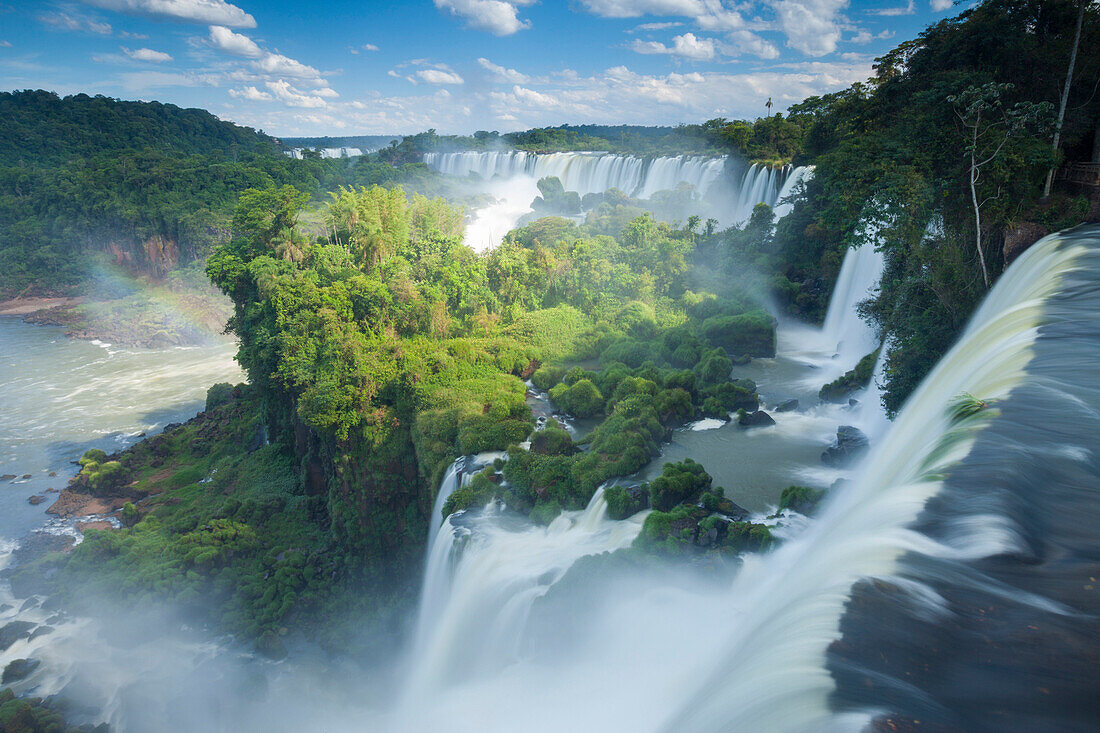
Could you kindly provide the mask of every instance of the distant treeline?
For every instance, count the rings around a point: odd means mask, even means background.
[[[372,150],[388,146],[392,143],[401,140],[402,135],[359,135],[353,136],[331,137],[327,136],[317,137],[285,137],[279,139],[282,144],[290,148],[302,148],[317,149],[350,147],[365,150]]]
[[[317,199],[345,185],[405,185],[408,189],[437,195],[446,191],[441,178],[419,163],[394,166],[369,156],[348,160],[290,159],[278,141],[262,132],[223,121],[205,111],[152,102],[133,102],[81,94],[65,97],[41,90],[0,93],[0,298],[32,294],[69,294],[79,291],[96,262],[115,262],[136,273],[156,275],[206,257],[212,246],[228,237],[232,212],[241,190],[291,185]]]
[[[440,135],[433,129],[403,138],[399,143],[381,151],[384,159],[393,162],[419,161],[426,152],[449,152],[465,150],[517,149],[532,152],[597,151],[640,155],[675,155],[682,154],[737,155],[751,162],[775,165],[792,162],[800,155],[805,130],[814,119],[796,106],[785,116],[779,113],[749,121],[718,118],[699,124],[684,124],[676,126],[598,125],[563,125],[502,134],[496,131],[478,131],[469,136]]]

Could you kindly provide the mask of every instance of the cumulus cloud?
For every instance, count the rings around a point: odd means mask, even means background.
[[[258,45],[247,36],[235,32],[224,26],[212,25],[209,29],[209,40],[214,47],[222,51],[235,55],[251,58],[258,58],[264,53]]]
[[[786,35],[788,46],[809,56],[817,57],[832,53],[836,48],[841,36],[841,27],[843,20],[839,12],[848,5],[847,0],[772,0],[780,30]]]
[[[446,69],[432,68],[421,69],[416,72],[416,76],[420,79],[428,83],[440,85],[459,85],[464,83],[463,77],[454,72]]]
[[[518,17],[519,7],[531,4],[535,0],[441,0],[434,0],[435,6],[441,10],[448,10],[452,15],[466,19],[468,27],[489,32],[499,36],[510,35],[530,27],[530,22]]]
[[[726,55],[735,56],[743,54],[753,55],[763,59],[773,59],[778,58],[780,54],[779,50],[775,45],[756,34],[747,30],[734,31],[727,35],[729,43],[722,45],[721,49]]]
[[[271,101],[273,98],[271,94],[260,90],[253,86],[246,86],[241,89],[229,89],[230,96],[250,101]]]
[[[315,68],[302,63],[296,60],[277,53],[266,52],[261,58],[252,62],[252,66],[259,71],[276,76],[285,76],[300,79],[305,79],[317,81],[321,80],[320,72]]]
[[[526,105],[530,105],[545,108],[551,108],[558,105],[558,100],[552,96],[547,94],[541,93],[535,90],[523,87],[517,85],[513,87],[512,93],[518,101]]]
[[[367,43],[362,45],[362,49],[371,52],[375,52],[379,51],[379,47],[376,45],[371,43]]]
[[[38,16],[38,20],[61,30],[92,33],[100,35],[112,35],[112,26],[105,22],[98,21],[78,13],[56,12]]]
[[[668,46],[656,41],[643,41],[639,39],[635,40],[631,47],[637,54],[667,54],[695,60],[708,60],[715,57],[715,41],[711,39],[699,38],[692,33],[685,34],[674,37],[672,45]]]
[[[167,53],[147,48],[134,49],[122,48],[123,52],[132,59],[139,61],[155,63],[165,63],[173,60],[173,57]]]
[[[128,14],[148,17],[158,20],[170,20],[235,27],[256,27],[255,18],[240,8],[223,0],[81,0],[87,4],[106,9]]]
[[[930,0],[931,9],[936,12],[941,12],[950,9],[953,4],[953,0]]]
[[[284,80],[266,81],[265,85],[276,98],[289,106],[305,108],[320,108],[326,106],[326,102],[322,97],[315,94],[311,95],[300,91]]]
[[[495,81],[510,83],[526,83],[529,79],[529,77],[516,70],[507,68],[493,63],[485,58],[478,58],[477,61],[484,69],[490,73]]]

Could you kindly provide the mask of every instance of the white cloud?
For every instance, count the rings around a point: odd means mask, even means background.
[[[59,29],[70,31],[94,33],[100,35],[112,35],[112,28],[110,24],[98,21],[78,13],[57,12],[38,16],[39,21]]]
[[[209,39],[212,45],[220,50],[234,55],[252,58],[258,58],[264,53],[258,45],[247,36],[235,32],[224,26],[212,25],[209,29]]]
[[[446,69],[430,68],[428,69],[421,69],[416,72],[416,76],[427,83],[442,85],[459,85],[464,83],[463,77],[454,72]]]
[[[122,48],[123,52],[132,59],[139,61],[155,63],[165,63],[173,60],[173,57],[167,53],[147,48],[134,49]]]
[[[953,4],[953,0],[930,0],[931,9],[936,12],[941,12],[950,9]]]
[[[321,96],[307,94],[297,89],[284,80],[265,82],[266,87],[273,93],[275,97],[289,106],[307,108],[319,108],[327,106],[325,101]]]
[[[300,79],[306,79],[318,82],[322,81],[320,72],[316,69],[293,59],[277,53],[265,52],[261,58],[252,62],[252,66],[259,71],[276,76],[285,76]]]
[[[362,44],[362,49],[371,52],[376,52],[380,50],[378,46],[374,44],[370,43]]]
[[[518,101],[526,105],[530,105],[545,108],[551,108],[555,107],[559,104],[557,99],[550,95],[538,92],[538,91],[516,85],[512,88],[512,93]]]
[[[335,90],[327,87],[323,87],[312,90],[311,94],[324,98],[336,98],[340,96]]]
[[[697,17],[704,14],[705,10],[702,0],[580,0],[590,13],[604,17],[621,18],[628,18],[639,17],[647,14],[661,16],[680,16]]]
[[[106,9],[133,15],[146,16],[155,19],[164,19],[236,27],[256,27],[255,18],[240,8],[222,0],[81,0],[87,4]]]
[[[866,12],[882,16],[893,17],[898,16],[911,15],[915,13],[915,0],[909,0],[905,6],[892,7],[877,9],[871,9]]]
[[[686,33],[673,38],[672,46],[666,46],[659,42],[636,39],[631,47],[638,54],[667,54],[695,60],[708,60],[715,57],[715,41],[711,39],[699,38],[692,33]]]
[[[8,48],[12,46],[12,44],[8,41],[4,40],[0,40],[0,47],[4,48]]]
[[[847,0],[772,0],[780,30],[787,36],[787,45],[807,55],[815,57],[831,53],[835,50],[840,39],[842,18],[839,13],[848,4]]]
[[[499,36],[510,35],[530,27],[530,22],[518,18],[518,7],[531,4],[534,0],[511,0],[507,2],[503,0],[434,0],[435,6],[441,10],[447,10],[453,15],[466,19],[468,27],[489,32]]]
[[[849,39],[849,42],[857,44],[865,44],[870,42],[874,36],[866,29],[859,29],[853,37]]]
[[[674,21],[670,22],[656,22],[640,24],[630,31],[628,32],[652,31],[665,30],[678,27],[685,25],[681,22]]]
[[[721,45],[722,52],[727,55],[734,56],[745,54],[753,55],[763,59],[773,59],[778,58],[780,54],[779,50],[775,45],[749,30],[737,30],[726,35],[730,43]]]
[[[529,81],[529,77],[516,70],[507,68],[493,63],[485,58],[478,58],[478,63],[492,75],[494,79],[499,82],[516,83],[522,84]]]
[[[273,99],[272,95],[266,92],[260,90],[253,86],[246,86],[239,90],[235,89],[229,89],[228,92],[232,97],[243,99],[250,101],[269,101]]]

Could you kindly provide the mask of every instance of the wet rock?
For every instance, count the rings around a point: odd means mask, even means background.
[[[48,474],[49,477],[56,477],[56,475],[57,475],[55,471],[50,471]]]
[[[32,597],[27,599],[26,599],[20,608],[20,612],[22,612],[35,607],[39,604],[39,599]]]
[[[30,635],[29,640],[34,640],[40,637],[48,635],[54,632],[54,628],[48,625],[42,625],[35,629],[33,633]]]
[[[767,413],[762,410],[758,410],[753,412],[745,412],[740,415],[738,420],[738,424],[743,427],[755,427],[775,425],[775,420]]]
[[[715,513],[721,514],[727,517],[733,521],[746,521],[750,515],[750,511],[728,499],[723,497],[712,508]]]
[[[26,500],[32,505],[36,505],[40,504],[45,501],[46,497],[43,495],[32,495]]]
[[[39,660],[29,659],[15,659],[5,667],[0,681],[4,684],[8,684],[19,681],[24,679],[34,672],[40,664]]]
[[[859,399],[853,398],[849,398],[848,403],[849,406],[852,407],[858,406],[860,403]]]
[[[0,480],[6,481],[10,481],[15,479],[17,475],[11,474],[5,474],[1,476],[0,475]]]
[[[799,399],[789,399],[779,403],[775,410],[777,412],[787,412],[795,410],[799,407]]]
[[[0,628],[0,651],[5,651],[9,648],[17,641],[21,639],[28,638],[35,624],[27,621],[13,621]]]
[[[744,355],[730,357],[731,361],[734,366],[742,366],[751,363],[752,357],[746,354],[742,354]]]
[[[863,455],[869,447],[869,443],[865,434],[857,428],[850,426],[840,426],[837,431],[836,442],[822,453],[821,460],[825,465],[839,467],[847,465]]]
[[[21,476],[22,481],[23,480],[26,480],[32,478],[32,474],[25,474]]]
[[[15,607],[13,605],[8,603],[3,603],[5,604],[0,605],[0,613],[5,613]]]
[[[1037,241],[1049,233],[1046,227],[1034,222],[1022,222],[1015,227],[1006,230],[1004,234],[1003,256],[1006,267],[1016,258]]]

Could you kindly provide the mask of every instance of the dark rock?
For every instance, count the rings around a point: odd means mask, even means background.
[[[870,445],[865,434],[857,428],[850,426],[840,426],[837,431],[837,437],[836,442],[822,453],[821,459],[823,464],[837,467],[847,465],[864,454]]]
[[[56,475],[57,475],[55,471],[50,471],[48,475],[50,477],[56,477]]]
[[[1,476],[0,475],[0,480],[7,481],[14,480],[17,476],[13,474],[5,474]]]
[[[860,404],[860,401],[854,398],[849,398],[848,403],[848,405],[852,407],[856,406]]]
[[[1003,256],[1006,267],[1016,258],[1037,241],[1049,233],[1046,227],[1034,222],[1023,222],[1013,228],[1007,229],[1004,234]]]
[[[6,666],[3,672],[1,682],[5,684],[19,681],[24,679],[34,672],[40,664],[39,660],[29,659],[15,659]]]
[[[761,410],[751,412],[746,412],[740,415],[738,422],[740,426],[747,427],[768,426],[776,424],[774,419],[767,413]]]
[[[27,599],[23,603],[20,608],[20,613],[29,609],[36,607],[39,603],[37,598],[32,597]]]
[[[55,629],[53,627],[46,625],[42,625],[35,629],[33,633],[30,635],[29,639],[33,641],[33,640],[46,635],[53,633]]]
[[[779,403],[775,410],[777,412],[787,412],[795,410],[799,407],[799,399],[789,399]]]
[[[8,603],[3,603],[5,604],[0,605],[0,613],[4,613],[10,610],[15,607],[13,605]]]
[[[21,476],[21,479],[24,480],[32,478],[32,474],[25,474]]]
[[[29,637],[31,630],[36,624],[25,621],[12,621],[0,629],[0,651],[5,651],[17,641]]]
[[[32,495],[26,500],[32,505],[36,505],[40,504],[44,502],[46,498],[44,495]]]
[[[182,427],[183,423],[170,423],[165,425],[162,432],[166,433],[176,429]]]
[[[734,366],[741,366],[749,364],[753,358],[749,354],[744,354],[740,356],[731,356],[731,361]]]
[[[746,521],[751,513],[746,509],[726,498],[723,498],[719,500],[714,508],[714,512],[720,514],[724,515],[734,521]]]

